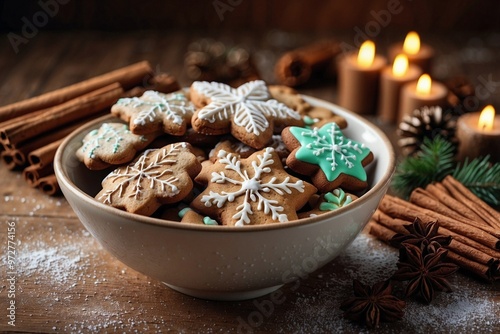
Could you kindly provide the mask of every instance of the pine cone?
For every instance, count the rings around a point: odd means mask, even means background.
[[[441,107],[437,106],[429,107],[425,106],[421,108],[414,110],[411,115],[405,116],[399,126],[397,133],[400,137],[398,143],[401,148],[404,155],[410,156],[420,151],[420,147],[425,137],[432,139],[437,136],[439,136],[456,144],[457,140],[455,136],[456,118],[450,112],[444,111]]]

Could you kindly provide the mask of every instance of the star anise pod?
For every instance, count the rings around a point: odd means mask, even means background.
[[[369,327],[378,327],[379,322],[392,322],[402,318],[404,314],[403,310],[406,304],[405,302],[392,295],[392,287],[389,280],[377,283],[372,287],[366,285],[355,279],[353,280],[354,296],[344,301],[340,307],[344,311],[344,317],[355,321],[364,322]]]
[[[438,234],[439,225],[437,221],[435,222],[424,223],[417,217],[412,224],[402,226],[410,233],[408,234],[395,234],[390,241],[390,244],[398,248],[401,247],[402,243],[412,244],[418,247],[424,252],[429,253],[442,246],[448,246],[451,241],[451,236],[446,236]]]
[[[424,255],[421,248],[415,245],[407,243],[403,243],[400,249],[400,259],[397,264],[398,268],[392,279],[403,281],[409,281],[405,292],[406,296],[419,295],[423,298],[426,303],[430,303],[433,299],[436,291],[440,291],[451,292],[452,290],[450,285],[446,278],[458,270],[458,266],[447,262],[443,262],[447,255],[448,251],[442,247],[438,248],[433,252]]]

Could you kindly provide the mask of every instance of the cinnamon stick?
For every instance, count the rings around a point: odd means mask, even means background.
[[[1,132],[2,141],[8,141],[14,147],[40,134],[57,128],[64,124],[84,118],[97,113],[110,106],[119,98],[123,91],[119,84],[115,83],[88,94],[79,97],[49,109],[45,112],[35,117],[29,122],[8,130]]]
[[[500,252],[483,244],[472,239],[465,235],[456,233],[450,230],[443,227],[444,226],[439,226],[438,233],[445,236],[450,236],[455,239],[461,243],[473,248],[494,258],[500,258]],[[398,233],[403,234],[408,234],[408,232],[403,226],[412,224],[413,220],[409,221],[392,217],[377,209],[372,218],[376,222]]]
[[[438,201],[430,194],[422,188],[417,188],[412,191],[409,201],[421,207],[446,215],[451,218],[462,220],[463,216],[443,205]]]
[[[482,229],[494,235],[497,231],[492,230],[490,225],[485,223],[481,220],[475,220],[469,219],[456,212],[450,209],[446,206],[442,204],[438,201],[433,199],[426,191],[420,188],[416,188],[411,194],[410,198],[410,202],[415,204],[424,209],[424,213],[433,214],[429,212],[433,212],[447,216],[463,223],[469,225]]]
[[[498,270],[499,258],[494,258],[477,250],[460,243],[453,239],[448,247],[448,260],[473,273],[485,279],[490,280],[499,279],[495,275]],[[398,228],[398,224],[388,227],[375,219],[373,219],[368,223],[369,233],[373,235],[382,241],[391,244],[391,239],[398,233],[393,230]],[[405,230],[404,234],[408,234],[409,232]]]
[[[5,151],[0,152],[0,157],[3,162],[3,163],[9,170],[13,170],[18,166],[14,160],[14,154],[15,154],[13,150]]]
[[[459,266],[459,267],[474,273],[482,278],[486,280],[493,280],[497,279],[490,274],[491,269],[490,266],[482,264],[466,258],[452,251],[448,251],[447,260]]]
[[[31,165],[44,166],[52,163],[56,152],[58,147],[59,147],[63,140],[63,138],[31,151],[28,155],[28,160]]]
[[[181,89],[180,85],[175,77],[169,74],[165,73],[161,73],[153,76],[150,81],[151,87],[150,89],[163,93],[167,94]]]
[[[48,195],[53,196],[59,193],[60,192],[60,188],[58,184],[57,180],[54,174],[52,174],[41,178],[40,177],[37,187],[38,188],[43,192]]]
[[[478,215],[482,217],[482,219],[490,225],[490,226],[500,230],[500,213],[496,211],[475,195],[472,192],[451,176],[446,176],[442,183],[450,193],[462,203]]]
[[[65,102],[116,82],[126,89],[133,87],[147,81],[153,72],[151,65],[146,61],[142,61],[104,74],[66,87],[62,88],[25,100],[4,106],[0,108],[0,122],[15,117],[27,114],[33,111],[51,107]]]
[[[279,58],[275,65],[275,74],[278,81],[282,84],[293,87],[303,84],[309,81],[313,75],[323,74],[334,68],[333,63],[336,56],[341,52],[340,46],[337,41],[330,40],[313,43],[305,46],[285,53]]]
[[[23,170],[23,177],[29,186],[33,187],[37,187],[40,180],[42,178],[49,175],[54,174],[53,164],[47,164],[45,165],[31,165],[27,167]]]
[[[412,222],[415,217],[418,217],[426,223],[438,220],[440,225],[452,231],[462,235],[466,235],[476,241],[494,249],[500,249],[500,241],[497,235],[489,233],[483,229],[480,229],[470,225],[458,224],[452,219],[440,214],[430,212],[415,205],[393,196],[385,195],[378,208],[392,217],[401,218]]]
[[[5,156],[1,158],[6,164],[8,169],[13,169],[17,167],[24,167],[28,161],[27,157],[29,153],[41,147],[63,138],[80,126],[92,119],[101,116],[105,112],[101,112],[84,119],[74,122],[48,132],[39,135],[27,141],[16,148],[12,148],[12,146],[7,147],[6,151],[11,153],[5,153]]]
[[[473,212],[451,196],[449,194],[443,186],[439,183],[437,184],[431,184],[427,185],[426,190],[430,194],[439,201],[455,212],[459,213],[465,217],[472,220],[481,219],[480,217]],[[438,186],[441,185],[441,187]]]

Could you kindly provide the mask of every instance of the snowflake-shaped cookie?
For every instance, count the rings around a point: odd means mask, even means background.
[[[196,106],[201,108],[194,113],[191,124],[197,132],[215,135],[229,132],[240,141],[256,149],[262,149],[271,138],[275,127],[279,128],[286,125],[303,125],[303,120],[298,112],[271,98],[269,91],[264,81],[259,80],[246,83],[235,89],[225,84],[214,82],[194,82],[191,87],[191,97]]]
[[[76,155],[89,169],[96,170],[100,170],[108,167],[111,165],[118,165],[126,163],[130,161],[135,157],[136,153],[144,148],[155,139],[156,134],[138,135],[132,133],[127,125],[122,123],[103,123],[100,127],[89,132],[82,141],[82,146],[76,151]]]
[[[96,199],[106,204],[131,212],[148,216],[153,213],[163,204],[178,202],[188,195],[193,187],[192,179],[201,171],[201,165],[191,152],[189,143],[181,142],[168,145],[160,149],[153,149],[145,151],[133,162],[127,166],[119,167],[108,175],[102,182],[103,189],[96,195]]]
[[[157,131],[162,130],[166,133],[174,135],[183,135],[186,131],[188,125],[195,110],[194,106],[182,91],[166,94],[160,93],[156,91],[148,90],[141,97],[125,98],[120,98],[117,102],[111,109],[112,114],[123,119],[124,121],[128,122],[132,132],[138,134],[145,134]]]
[[[298,127],[288,127],[283,130],[282,137],[285,145],[292,151],[285,162],[292,170],[305,175],[312,175],[312,180],[315,186],[322,192],[330,191],[341,186],[346,189],[353,190],[361,190],[367,186],[367,176],[364,167],[373,160],[373,155],[367,147],[350,139],[345,137],[336,123],[328,123],[322,127],[310,129]]]
[[[236,155],[219,150],[219,157],[214,164],[204,165],[203,169],[196,179],[197,182],[208,184],[207,189],[192,201],[192,207],[202,214],[210,216],[225,225],[243,226],[247,224],[255,225],[289,221],[297,219],[296,210],[300,209],[317,190],[314,186],[290,175],[285,172],[278,156],[271,147],[252,154],[248,159],[241,159]]]

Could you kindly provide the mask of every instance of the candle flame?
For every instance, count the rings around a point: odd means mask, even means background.
[[[403,51],[407,54],[414,55],[418,53],[420,49],[420,38],[419,36],[416,32],[412,31],[407,34],[407,35],[404,41],[403,46]]]
[[[479,118],[478,125],[479,129],[483,130],[490,131],[493,129],[493,125],[495,116],[495,110],[492,105],[487,105],[482,111]]]
[[[362,67],[366,68],[370,67],[373,63],[375,56],[375,45],[373,41],[367,40],[361,46],[359,50],[357,61],[358,65]]]
[[[417,94],[422,95],[429,95],[431,91],[432,81],[429,75],[427,74],[422,74],[418,80],[416,88]]]
[[[408,63],[408,58],[405,54],[401,54],[395,57],[392,69],[392,72],[395,77],[401,77],[405,75],[408,69],[409,64]]]

